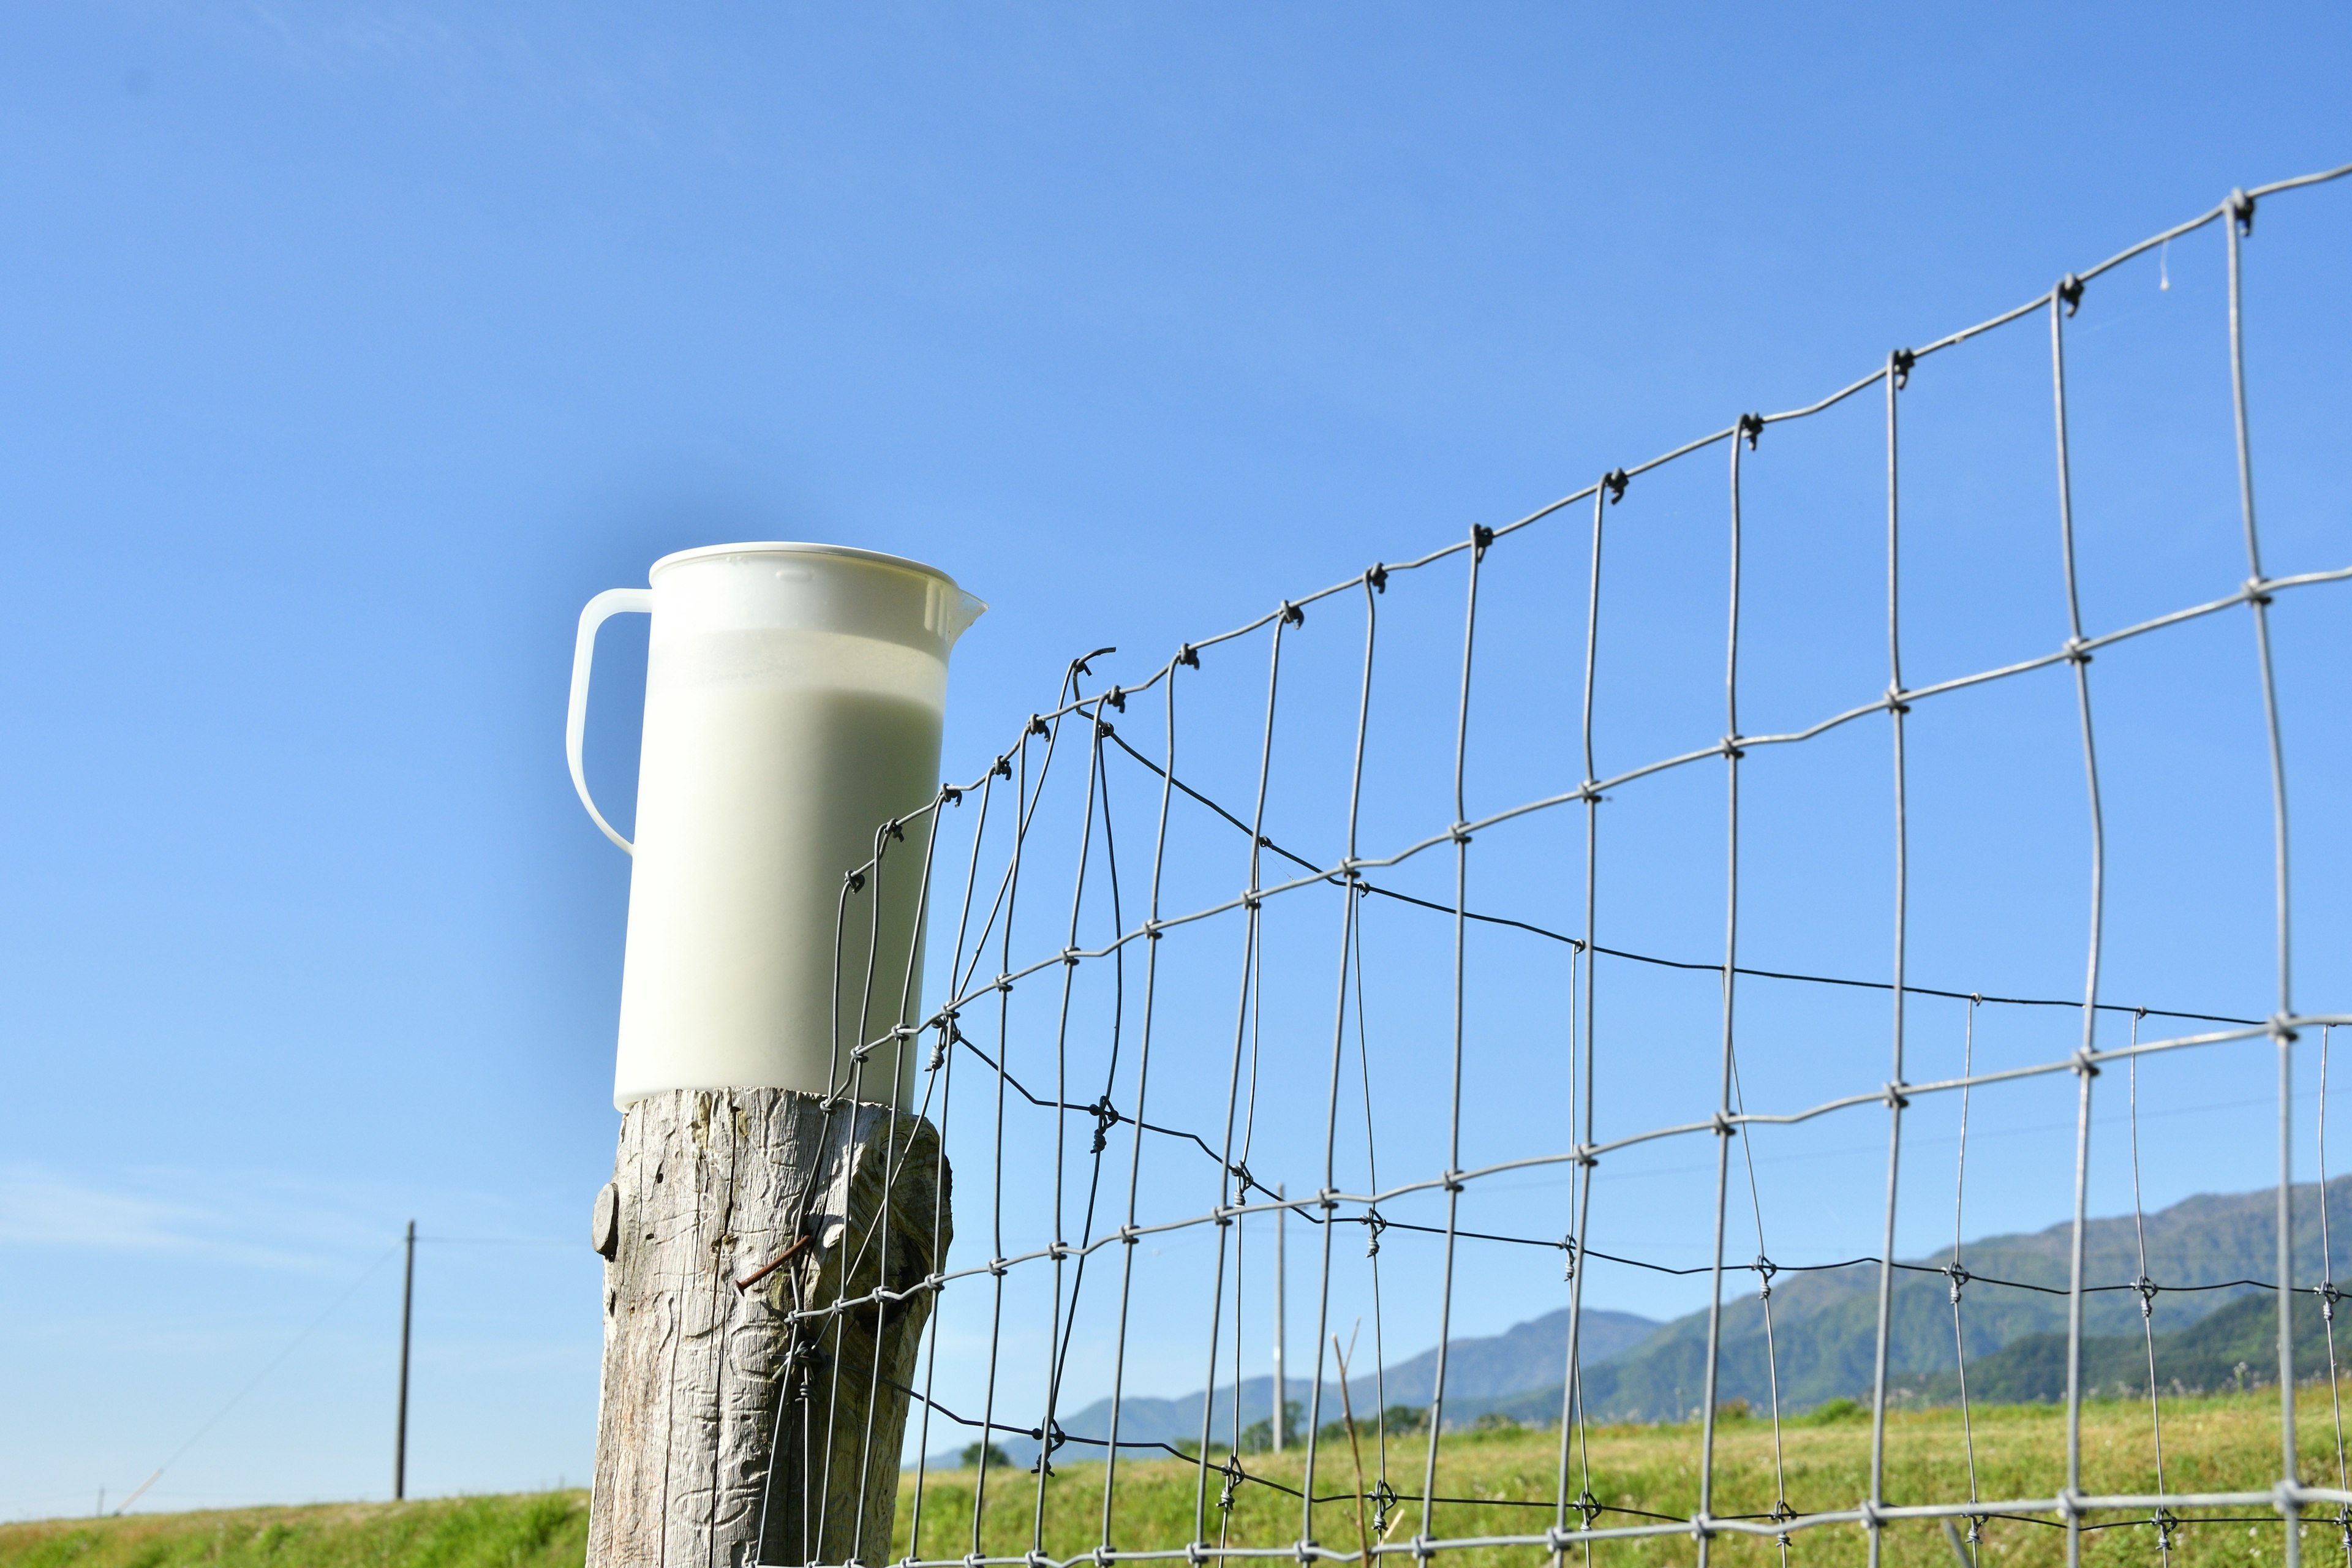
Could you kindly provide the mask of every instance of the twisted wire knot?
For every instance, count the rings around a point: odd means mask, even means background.
[[[1120,1122],[1122,1116],[1111,1104],[1107,1091],[1096,1102],[1085,1108],[1095,1117],[1097,1125],[1093,1136],[1090,1152],[1102,1153],[1107,1147],[1108,1131]]]

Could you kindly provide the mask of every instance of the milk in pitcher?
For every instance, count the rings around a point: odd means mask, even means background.
[[[808,546],[745,545],[688,552],[656,563],[614,1101],[670,1089],[776,1086],[891,1102],[908,1097],[923,1041],[885,1041],[859,1068],[850,1051],[920,1016],[922,876],[931,823],[927,814],[887,842],[880,873],[852,891],[845,879],[874,858],[877,832],[927,805],[937,790],[948,647],[982,606],[937,573],[897,559]]]

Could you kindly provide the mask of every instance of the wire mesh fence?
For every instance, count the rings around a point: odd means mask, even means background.
[[[2341,619],[2343,518],[2321,507],[2312,570],[2268,571],[2257,522],[2243,310],[2254,220],[2352,167],[2253,189],[1801,408],[1752,415],[1410,561],[1377,564],[1112,684],[1108,648],[1071,661],[1055,698],[980,775],[885,829],[840,896],[843,929],[881,930],[883,896],[912,887],[930,950],[928,995],[874,998],[872,971],[838,973],[836,1096],[854,1101],[915,1057],[919,1102],[961,1184],[952,1265],[911,1288],[801,1302],[793,1314],[798,1387],[883,1375],[825,1349],[845,1314],[886,1315],[918,1292],[932,1306],[893,1540],[857,1542],[853,1559],[938,1564],[1181,1559],[1848,1557],[2258,1556],[2352,1552],[2352,1506],[2337,1380],[2325,1115],[2329,1032],[2352,1012],[2299,1009],[2293,984],[2285,674],[2319,658],[2278,648],[2288,604]],[[2153,260],[2168,294],[2192,237],[2212,248],[2230,475],[2234,586],[2106,620],[2080,545],[2067,357],[2102,279]],[[1923,437],[1906,408],[1965,351],[2011,354],[2055,497],[1985,461],[2000,511],[2036,545],[2053,637],[1974,662],[1985,620],[1915,521],[1959,420]],[[2235,745],[2265,804],[2216,855],[2262,868],[2258,897],[2146,898],[2109,852],[2119,711],[2129,778],[2147,776],[2128,733],[2151,714],[2200,768]],[[2142,1112],[2143,1076],[2189,1058],[2227,1060],[2189,1099],[2255,1073],[2273,1123],[2274,1196],[2214,1223],[2268,1242],[2262,1270],[2149,1235],[2142,1124],[2160,1175],[2212,1145]],[[1939,795],[1951,736],[2000,732],[2019,756],[2067,753],[2064,896],[1953,935],[1943,869],[1920,891],[1920,854],[1965,866],[2002,838],[1965,815],[2008,787],[1998,775]],[[2041,1243],[1970,1243],[1970,1117],[2030,1094],[2059,1121],[1991,1155],[2006,1180],[2064,1198],[2072,1221]],[[2260,950],[2260,982],[2118,998],[2107,973],[2120,886],[2184,951]],[[2098,657],[2194,638],[2179,658],[2252,672],[2228,727],[2114,693]],[[1698,1278],[1705,1305],[1634,1377],[1597,1279]],[[1812,1184],[1759,1175],[1759,1140],[1867,1125],[1871,1177]],[[1820,649],[1857,639],[1808,555],[1835,549],[1874,580],[1873,685]],[[2021,1415],[1983,1368],[2024,1327],[2063,1374],[2063,1401]],[[2189,1339],[2223,1301],[2263,1316],[2269,1354],[2216,1382]],[[2080,991],[1968,988],[2007,952],[2047,957],[2066,921]],[[2094,1128],[2121,1119],[2130,1220],[2095,1219]],[[1512,1390],[1459,1329],[1541,1314]],[[1873,1215],[1862,1244],[1805,1256],[1832,1211]],[[1778,447],[1811,479],[1759,512]],[[2297,1121],[2297,1057],[2319,1069],[2316,1129]],[[1748,963],[1748,952],[1857,954],[1877,963]],[[1645,489],[1664,498],[1660,528],[1626,538]],[[807,1542],[763,1540],[762,1563],[808,1562]],[[1905,1237],[1933,1223],[1951,1242],[1906,1258]],[[1845,1362],[1823,1365],[1827,1321],[1847,1324]],[[1810,470],[1790,443],[1832,429]],[[857,1019],[919,1020],[859,1039]]]

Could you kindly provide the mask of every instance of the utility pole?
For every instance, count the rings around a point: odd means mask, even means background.
[[[407,1426],[415,1251],[416,1237],[415,1220],[408,1221],[405,1235],[405,1258],[401,1331],[394,1488],[394,1500],[404,1500]]]
[[[1286,1207],[1278,1208],[1276,1247],[1275,1294],[1276,1333],[1273,1352],[1274,1409],[1271,1427],[1273,1450],[1278,1453],[1285,1448],[1286,1437],[1286,1382],[1285,1373],[1284,1355],[1286,1334],[1285,1283],[1286,1271]],[[1278,1183],[1275,1192],[1279,1203],[1286,1195],[1286,1186]]]

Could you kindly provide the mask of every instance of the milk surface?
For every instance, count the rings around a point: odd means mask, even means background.
[[[887,849],[881,876],[845,899],[845,875],[870,859],[881,825],[922,807],[937,790],[945,669],[939,661],[889,642],[834,633],[766,628],[667,636],[657,608],[649,665],[614,1102],[618,1105],[661,1089],[774,1086],[822,1093],[851,1074],[850,1048],[919,1016],[921,964],[918,902],[930,822],[909,823]],[[856,1099],[904,1100],[925,1042],[882,1045],[865,1064]]]

